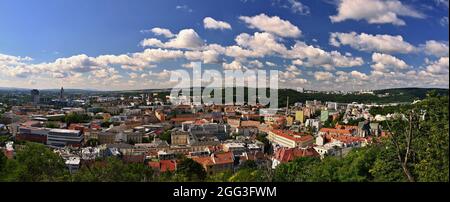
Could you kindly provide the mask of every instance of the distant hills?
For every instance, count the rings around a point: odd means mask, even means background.
[[[393,89],[374,90],[372,94],[332,94],[324,92],[310,93],[301,93],[294,90],[284,89],[279,91],[279,105],[282,106],[286,105],[287,97],[289,96],[289,103],[300,102],[304,102],[308,100],[330,101],[344,103],[350,103],[354,102],[363,103],[397,103],[412,102],[418,99],[422,99],[426,97],[427,92],[436,91],[439,95],[448,96],[449,92],[449,89],[435,88],[397,88]]]
[[[5,87],[0,87],[0,92],[6,92],[10,91],[21,92],[27,92],[33,90],[30,88],[23,88]],[[102,91],[87,89],[64,89],[64,92],[71,93],[75,93],[92,92],[100,92]],[[60,89],[42,89],[39,91],[44,92],[60,92]]]
[[[331,101],[335,102],[346,103],[356,102],[361,103],[394,103],[411,102],[418,99],[422,99],[426,97],[427,92],[435,90],[440,95],[449,95],[449,89],[437,88],[395,88],[391,89],[374,90],[372,94],[337,94],[329,92],[302,93],[292,89],[279,89],[278,93],[279,101],[279,106],[285,106],[287,101],[287,97],[289,97],[289,103],[292,104],[296,102],[301,102],[303,103],[307,100]],[[114,95],[123,94],[128,95],[148,93],[158,93],[168,95],[171,89],[150,89],[132,90],[110,91],[103,91],[88,89],[64,89],[64,92],[68,94],[94,94],[101,95],[105,94],[110,95]],[[26,93],[32,89],[20,88],[8,88],[0,87],[0,93],[11,92],[19,92]],[[42,89],[41,93],[59,93],[60,89]],[[247,97],[247,90],[245,90],[245,97]]]

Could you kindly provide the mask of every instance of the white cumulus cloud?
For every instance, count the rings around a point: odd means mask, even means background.
[[[344,45],[348,45],[353,48],[362,51],[371,52],[376,51],[384,53],[410,53],[416,51],[416,47],[405,41],[402,36],[398,35],[394,36],[393,35],[381,34],[374,35],[363,33],[359,34],[355,32],[345,33],[335,32],[330,34],[330,44],[337,47]]]
[[[270,17],[265,14],[260,14],[252,17],[246,16],[240,16],[239,19],[246,23],[250,28],[259,29],[259,30],[271,33],[281,37],[290,37],[295,38],[301,36],[301,30],[296,26],[292,24],[288,21],[284,20],[277,16]]]
[[[406,69],[408,66],[404,61],[393,56],[387,54],[377,53],[373,53],[372,56],[372,60],[374,63],[372,66],[373,69],[377,71],[385,71],[389,69]]]
[[[423,45],[422,45],[424,53],[428,55],[433,55],[439,57],[444,56],[448,56],[449,54],[449,47],[448,42],[440,42],[433,40],[429,40]]]
[[[196,32],[192,29],[183,29],[175,37],[164,43],[157,39],[153,38],[145,39],[141,42],[141,46],[145,47],[149,46],[156,47],[170,48],[187,49],[196,49],[201,48],[204,44],[204,42]]]
[[[210,17],[205,17],[203,21],[205,30],[206,29],[221,29],[219,30],[231,29],[231,25],[229,23],[222,21],[218,21]]]
[[[397,0],[339,0],[337,9],[338,15],[330,16],[331,22],[341,22],[347,20],[364,20],[371,24],[384,24],[388,23],[396,25],[404,25],[406,24],[404,20],[399,17],[403,16],[415,18],[425,18],[425,15],[416,10],[409,6],[405,5],[401,2]]]

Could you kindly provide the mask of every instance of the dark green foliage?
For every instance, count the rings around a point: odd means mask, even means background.
[[[159,137],[162,141],[163,140],[167,141],[167,143],[171,144],[171,131],[169,130],[167,130],[163,132]]]
[[[45,125],[46,128],[59,128],[59,125],[57,123],[53,122],[47,122]]]
[[[56,117],[52,117],[46,118],[49,120],[47,121],[54,122],[65,122],[65,117],[67,116],[54,116]]]
[[[176,177],[176,181],[202,181],[206,179],[207,174],[202,165],[193,160],[188,158],[185,158],[181,160],[177,166]]]
[[[361,117],[362,118],[354,119],[349,119],[347,123],[344,125],[351,125],[356,126],[360,123],[358,122],[362,122],[366,120],[365,119]]]
[[[104,119],[102,115],[96,115],[95,114],[94,119],[100,120],[103,120]]]
[[[23,149],[18,151],[15,159],[7,161],[6,166],[5,173],[3,173],[2,180],[7,181],[36,182],[43,181],[63,181],[67,180],[68,174],[65,164],[62,158],[44,145],[33,143],[27,143]]]
[[[230,177],[234,175],[233,174],[231,171],[225,171],[227,172],[222,172],[212,175],[208,175],[206,181],[209,182],[228,182]]]
[[[5,167],[7,160],[7,158],[1,150],[0,152],[0,173],[2,173],[4,167]]]
[[[244,168],[245,169],[241,169],[232,176],[228,178],[228,181],[231,182],[256,182],[267,181],[263,170],[254,169]]]
[[[90,121],[91,121],[91,117],[86,114],[83,114],[71,113],[67,115],[66,114],[65,121],[67,124],[76,123],[86,123]]]
[[[8,135],[1,135],[0,138],[0,146],[3,147],[4,147],[6,142],[10,140],[12,137]]]
[[[256,139],[261,142],[264,143],[264,151],[265,153],[269,153],[271,149],[271,145],[269,140],[265,137],[267,137],[267,134],[259,133],[258,135],[257,133]]]
[[[242,169],[256,169],[257,167],[257,166],[256,162],[252,160],[248,160],[248,161],[243,162],[241,166],[239,167]]]
[[[103,122],[101,123],[101,127],[106,128],[110,127],[110,125],[114,123],[108,121],[107,122]]]
[[[424,110],[426,111],[425,120],[419,122],[418,128],[417,138],[413,140],[413,149],[415,155],[411,162],[412,163],[413,173],[417,181],[442,181],[449,182],[449,113],[448,104],[449,102],[448,97],[439,97],[435,96],[433,97],[429,97],[414,106],[414,111]]]
[[[297,158],[292,162],[279,165],[275,171],[274,176],[274,181],[285,182],[308,182],[312,181],[315,177],[314,173],[315,171],[321,163],[320,159],[316,158],[308,157],[303,158]]]
[[[154,139],[153,136],[148,136],[150,137],[143,137],[142,142],[143,143],[151,143],[153,140]]]
[[[99,140],[95,138],[92,138],[88,140],[87,139],[86,146],[95,147],[99,145],[100,144]]]
[[[392,103],[411,102],[418,99],[422,99],[426,98],[427,93],[431,89],[419,88],[402,88],[400,89],[394,89],[378,90],[374,91],[375,95],[367,94],[356,95],[350,94],[347,95],[319,93],[300,93],[294,90],[290,89],[280,89],[278,93],[279,101],[279,106],[285,106],[287,101],[287,97],[289,97],[289,103],[301,102],[303,103],[307,100],[316,100],[325,102],[327,101],[331,101],[343,103],[350,103],[354,102],[363,103]],[[448,96],[448,89],[434,89],[437,95],[444,96]],[[384,93],[389,93],[387,97],[376,96],[386,94]]]
[[[120,160],[114,157],[112,157],[103,161],[99,161],[95,162],[91,165],[84,166],[77,172],[72,176],[72,181],[89,182],[146,182],[153,181],[154,174],[152,169],[145,165],[144,164],[136,163],[125,164]]]

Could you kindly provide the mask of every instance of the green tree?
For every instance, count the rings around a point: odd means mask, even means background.
[[[88,141],[87,139],[86,146],[95,147],[99,145],[100,143],[98,139],[94,138],[90,138]]]
[[[153,181],[154,177],[154,174],[152,169],[145,165],[140,163],[136,163],[124,164],[121,160],[114,157],[110,157],[105,160],[97,161],[90,165],[83,166],[80,170],[73,175],[72,181],[83,182],[146,182]]]
[[[228,182],[230,177],[234,175],[233,174],[231,171],[226,171],[224,172],[220,172],[212,175],[208,175],[206,181],[211,182]]]
[[[151,143],[153,140],[153,136],[148,136],[150,137],[143,137],[142,139],[142,143]]]
[[[26,143],[25,147],[17,152],[16,159],[18,164],[17,168],[19,172],[17,181],[33,182],[46,181],[63,181],[67,177],[68,171],[62,158],[57,154],[47,147],[43,145],[35,143]]]
[[[369,146],[369,147],[357,149],[352,150],[349,154],[342,159],[339,163],[342,165],[338,167],[338,177],[339,181],[358,182],[364,182],[373,180],[373,176],[371,175],[370,170],[378,156],[379,151],[380,153],[379,147],[375,146]]]
[[[57,123],[53,122],[47,122],[45,125],[46,128],[59,128],[59,125]]]
[[[65,121],[67,124],[76,123],[86,123],[90,121],[91,121],[91,117],[89,115],[85,114],[69,113],[71,114],[66,115],[65,117]]]
[[[262,170],[246,168],[245,169],[241,169],[237,171],[234,175],[232,175],[229,179],[230,182],[260,182],[265,181],[263,172]]]
[[[10,140],[11,136],[9,135],[4,135],[0,136],[0,146],[4,147],[5,143]]]
[[[398,161],[394,160],[396,159],[396,155],[393,151],[393,150],[388,147],[390,146],[385,146],[385,148],[381,150],[371,169],[369,171],[370,173],[373,177],[373,181],[376,182],[406,182],[407,180],[403,173],[403,172],[400,165]],[[386,145],[387,143],[382,144]]]
[[[6,166],[7,158],[1,150],[0,152],[0,173],[1,173],[3,172],[3,168]]]
[[[282,164],[277,167],[274,174],[274,180],[281,182],[306,182],[317,181],[314,175],[314,169],[320,166],[321,161],[319,158],[309,157],[301,157],[303,158],[298,158],[291,162]]]
[[[9,128],[9,126],[8,125],[12,123],[13,123],[13,119],[11,117],[4,114],[0,114],[0,124],[4,124],[5,125],[7,130],[10,131]]]
[[[177,166],[176,177],[176,179],[183,181],[202,181],[206,179],[207,174],[202,165],[193,160],[189,158],[183,158]]]
[[[240,167],[242,169],[256,169],[257,167],[257,165],[255,161],[251,160],[246,160],[248,161],[243,162]]]
[[[19,170],[19,165],[17,161],[13,159],[11,160],[6,160],[5,164],[4,165],[3,171],[0,171],[0,181],[3,182],[15,182],[19,181],[19,177],[21,170],[20,168]]]
[[[440,181],[449,182],[449,112],[448,105],[449,103],[448,96],[437,96],[437,94],[429,93],[427,98],[414,106],[416,112],[420,114],[418,126],[419,130],[418,134],[413,138],[412,148],[414,152],[413,161],[414,163],[412,171],[417,181],[421,181],[425,182],[430,181]]]
[[[102,122],[101,125],[101,127],[106,128],[110,127],[110,125],[114,123],[107,121],[106,122]]]
[[[383,123],[391,134],[389,138],[384,143],[386,151],[382,153],[384,160],[377,160],[372,171],[377,181],[390,181],[394,180],[399,181],[449,181],[449,153],[448,96],[437,96],[431,93],[427,98],[415,104],[398,111],[406,116],[405,117],[387,121]],[[398,170],[400,170],[403,177],[398,177]]]
[[[163,140],[167,141],[170,145],[171,143],[171,132],[170,130],[166,130],[160,135],[160,139]]]
[[[271,150],[271,146],[270,142],[267,138],[267,134],[263,133],[259,133],[258,135],[257,133],[256,139],[261,142],[264,143],[264,151],[265,153],[269,153]]]

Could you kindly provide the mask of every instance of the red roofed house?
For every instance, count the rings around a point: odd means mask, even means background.
[[[273,158],[272,159],[272,168],[276,168],[279,164],[284,163],[290,162],[296,159],[296,158],[305,157],[320,157],[320,155],[317,151],[310,147],[308,148],[281,148],[277,150]]]
[[[170,119],[170,123],[175,126],[181,126],[182,123],[188,121],[196,121],[198,117],[197,117],[193,114],[180,114],[175,117]]]
[[[292,148],[299,147],[306,147],[312,145],[314,140],[313,136],[309,135],[305,135],[305,134],[287,130],[270,130],[267,137],[269,141],[276,143],[284,147]]]
[[[177,161],[175,160],[161,160],[159,161],[154,161],[148,162],[148,166],[159,172],[165,172],[169,171],[170,172],[174,172],[176,169],[177,165]]]
[[[321,128],[319,131],[319,135],[337,135],[341,136],[342,135],[349,136],[353,136],[356,132],[356,130],[352,129],[346,129],[328,128]]]
[[[68,128],[70,130],[77,130],[81,132],[84,132],[82,133],[89,131],[87,130],[89,129],[84,126],[80,124],[76,124],[72,123]]]
[[[227,152],[223,153],[214,153],[209,156],[203,157],[193,157],[192,159],[197,162],[200,163],[208,174],[214,174],[225,171],[234,169],[233,168],[234,162],[234,156],[232,152]]]

